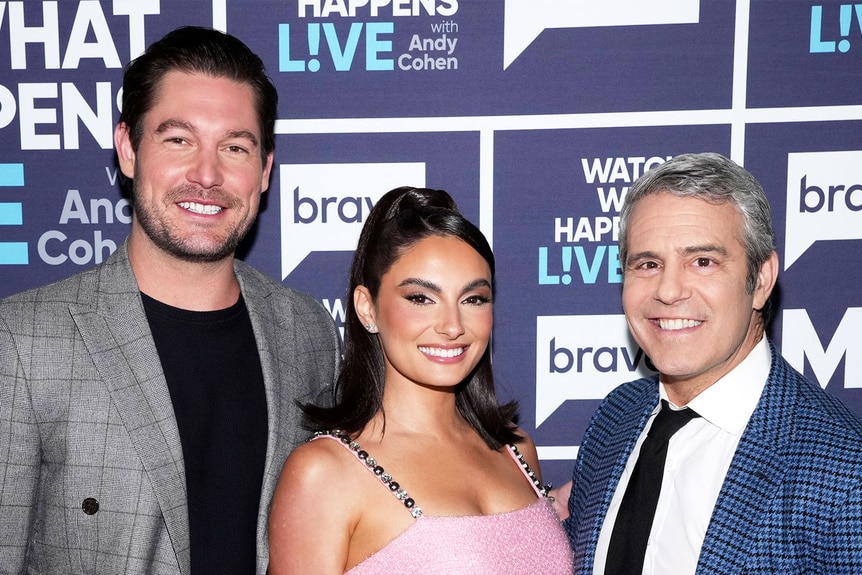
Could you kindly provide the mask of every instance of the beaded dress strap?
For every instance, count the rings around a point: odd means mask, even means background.
[[[338,441],[343,447],[349,451],[392,492],[395,497],[402,502],[415,519],[423,515],[421,509],[400,485],[397,481],[378,464],[375,459],[371,456],[346,434],[340,430],[315,432],[311,440],[322,438],[329,438]]]
[[[507,444],[510,454],[513,458],[518,463],[520,468],[523,473],[531,483],[539,497],[547,497],[552,487],[552,483],[547,483],[542,485],[535,473],[530,467],[518,449],[516,445],[512,444]]]

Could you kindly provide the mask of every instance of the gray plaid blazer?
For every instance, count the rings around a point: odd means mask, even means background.
[[[862,420],[833,397],[795,371],[772,347],[772,368],[760,399],[743,433],[718,498],[705,537],[696,571],[697,575],[761,574],[765,575],[862,574]],[[657,376],[626,383],[612,391],[599,407],[587,429],[576,461],[569,504],[570,516],[564,524],[574,550],[576,575],[591,574],[598,536],[626,462],[659,397]]]
[[[170,397],[124,244],[103,264],[62,281],[0,300],[0,573],[190,574],[190,558],[185,476],[181,445]],[[312,298],[287,288],[239,261],[234,264],[255,333],[265,382],[269,432],[257,534],[258,574],[264,574],[268,565],[267,520],[270,501],[284,460],[293,448],[306,439],[295,400],[325,402],[330,400],[340,352],[337,334],[329,314]],[[230,521],[230,505],[226,501],[225,520]]]

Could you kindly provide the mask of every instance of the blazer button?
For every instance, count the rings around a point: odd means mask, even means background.
[[[85,498],[82,503],[82,509],[85,514],[89,515],[93,515],[97,513],[99,509],[99,503],[96,499],[92,498]]]

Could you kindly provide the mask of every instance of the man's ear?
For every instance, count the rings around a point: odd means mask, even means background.
[[[269,189],[271,171],[274,159],[274,153],[270,152],[267,156],[263,166],[262,180],[261,193],[265,192]]]
[[[774,250],[770,255],[761,265],[757,278],[757,284],[755,285],[753,307],[756,311],[762,309],[766,303],[776,283],[779,269],[779,262],[777,253]]]
[[[131,136],[129,128],[126,123],[118,123],[114,131],[114,142],[120,169],[125,176],[130,179],[134,178],[136,155],[131,140]]]

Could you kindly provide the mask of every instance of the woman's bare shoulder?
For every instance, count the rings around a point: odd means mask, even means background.
[[[298,446],[286,460],[273,497],[269,521],[269,537],[271,558],[270,572],[275,575],[301,573],[342,573],[345,567],[351,534],[361,512],[361,507],[357,505],[351,483],[356,483],[355,469],[362,470],[351,453],[333,440],[317,439]]]

